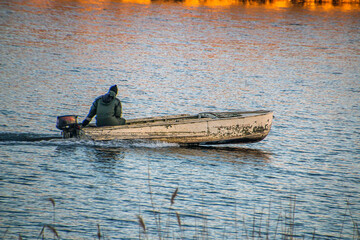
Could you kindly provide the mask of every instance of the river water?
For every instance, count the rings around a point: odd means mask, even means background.
[[[0,236],[6,239],[37,239],[44,225],[44,238],[55,238],[51,226],[62,239],[96,239],[99,231],[103,239],[243,239],[280,238],[287,234],[300,239],[352,239],[358,237],[360,214],[360,9],[358,3],[339,4],[306,2],[294,5],[286,1],[257,2],[215,1],[160,1],[22,0],[0,1],[0,58]],[[254,144],[191,148],[159,143],[115,141],[109,142],[73,141],[48,138],[61,136],[55,127],[56,115],[78,114],[80,122],[86,115],[94,98],[105,93],[112,84],[118,84],[125,119],[133,118],[209,111],[274,110],[275,117],[270,134],[265,140]],[[139,224],[139,217],[145,222],[145,232]],[[177,194],[172,205],[170,199],[177,188]]]

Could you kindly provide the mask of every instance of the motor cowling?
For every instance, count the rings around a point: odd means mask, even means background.
[[[75,115],[66,115],[62,116],[58,116],[57,119],[56,127],[60,130],[66,130],[74,128],[77,128],[78,125],[77,120],[77,116]]]
[[[78,138],[81,134],[81,128],[79,124],[77,122],[77,116],[75,115],[66,115],[64,116],[58,116],[57,118],[57,122],[56,127],[60,130],[62,130],[62,137],[66,139],[69,138]]]

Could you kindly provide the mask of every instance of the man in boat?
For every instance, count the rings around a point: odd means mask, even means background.
[[[118,92],[117,85],[112,85],[107,94],[97,97],[94,101],[86,118],[82,123],[83,127],[87,126],[96,114],[96,126],[109,126],[124,125],[126,121],[122,116],[122,106],[120,100],[116,96]]]

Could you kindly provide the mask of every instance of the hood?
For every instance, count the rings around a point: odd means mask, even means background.
[[[114,100],[116,96],[116,93],[113,91],[109,91],[108,93],[102,96],[102,99],[103,103],[107,104]]]

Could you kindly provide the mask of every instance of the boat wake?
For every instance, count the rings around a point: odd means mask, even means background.
[[[42,145],[51,146],[49,145],[57,146],[61,145],[62,146],[100,147],[107,148],[154,148],[175,147],[179,147],[178,144],[158,142],[154,141],[130,140],[123,140],[101,141],[84,140],[74,139],[64,139],[59,135],[49,134],[27,133],[20,133],[4,132],[0,132],[0,145]]]
[[[121,152],[127,149],[131,151],[132,149],[136,151],[139,149],[146,151],[152,151],[167,155],[170,153],[175,156],[203,158],[209,161],[213,160],[216,161],[233,163],[238,164],[253,162],[254,160],[269,161],[271,154],[270,152],[250,148],[246,148],[238,145],[195,146],[183,147],[177,144],[144,140],[118,140],[104,141],[82,140],[74,138],[66,139],[61,138],[59,135],[31,133],[20,133],[0,132],[0,147],[8,147],[13,148],[13,146],[24,147],[28,146],[33,147],[36,149],[46,147],[55,148],[61,151],[69,152],[69,148],[72,152],[75,149],[93,149],[99,152]]]
[[[61,139],[61,136],[57,135],[46,134],[28,133],[22,133],[4,132],[0,132],[0,144],[2,144],[8,142],[34,142],[50,140],[55,139]]]
[[[0,146],[24,145],[38,146],[70,147],[77,147],[109,149],[134,149],[139,148],[158,149],[171,149],[175,151],[186,155],[190,154],[211,155],[211,154],[234,155],[239,157],[250,156],[261,158],[269,158],[270,153],[255,149],[241,147],[237,145],[235,146],[228,145],[206,146],[196,146],[182,147],[178,144],[155,141],[143,140],[122,140],[100,141],[87,140],[72,138],[68,139],[64,139],[59,135],[52,134],[22,133],[0,132]]]

